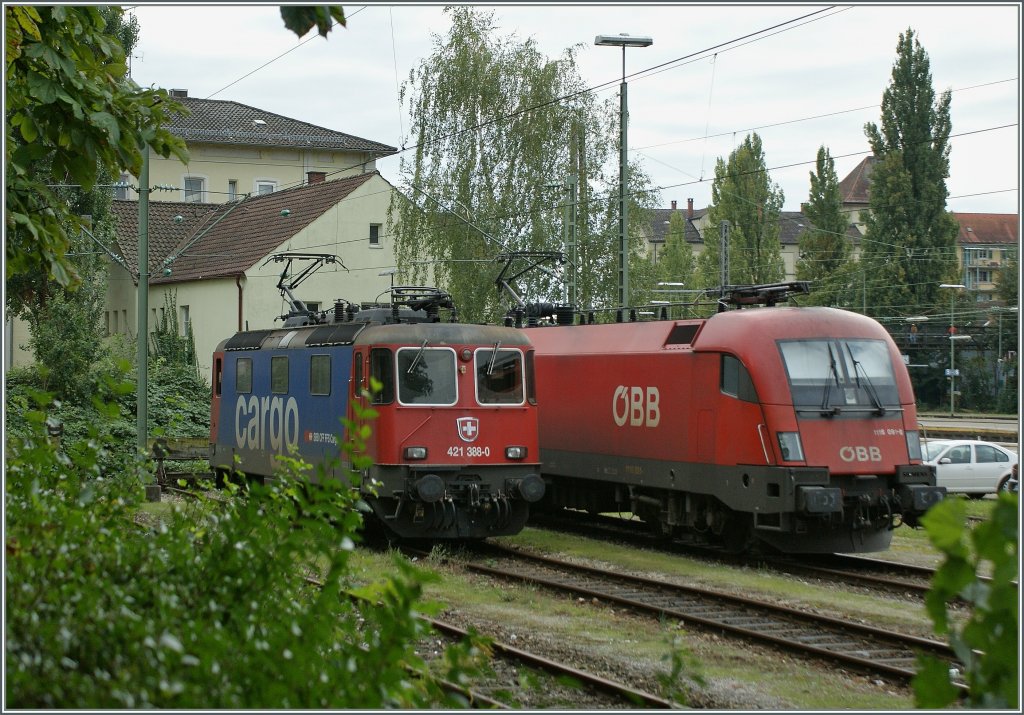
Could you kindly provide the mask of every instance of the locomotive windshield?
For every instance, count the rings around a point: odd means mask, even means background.
[[[457,399],[456,382],[456,359],[454,351],[448,348],[428,348],[423,346],[418,348],[400,348],[397,353],[399,402],[403,404],[432,405],[454,405]]]
[[[860,407],[883,414],[886,407],[899,407],[899,396],[892,364],[886,344],[879,340],[853,339],[807,340],[779,341],[779,347],[786,369],[794,405],[799,406],[812,406],[824,415],[838,414],[841,410]]]
[[[475,366],[477,393],[477,399],[480,404],[522,404],[524,399],[523,360],[522,354],[519,350],[490,348],[476,350]]]

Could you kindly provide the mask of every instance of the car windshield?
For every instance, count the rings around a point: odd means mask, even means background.
[[[823,411],[837,411],[841,408],[864,407],[884,411],[882,407],[899,407],[899,396],[892,364],[886,344],[880,340],[854,339],[810,339],[778,341],[779,347],[786,369],[794,405],[819,407]]]
[[[946,449],[950,446],[951,442],[939,441],[932,441],[923,444],[923,457],[924,461],[930,461],[934,460]]]

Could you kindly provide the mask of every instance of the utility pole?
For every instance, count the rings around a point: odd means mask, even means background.
[[[148,394],[148,301],[149,279],[148,255],[149,171],[149,147],[147,143],[143,149],[143,160],[141,174],[139,178],[139,248],[138,252],[139,276],[137,303],[137,444],[140,456],[147,452]]]

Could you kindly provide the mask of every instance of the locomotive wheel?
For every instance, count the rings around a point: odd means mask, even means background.
[[[732,512],[729,516],[721,535],[723,548],[730,553],[739,554],[748,550],[753,540],[753,520],[752,515]]]

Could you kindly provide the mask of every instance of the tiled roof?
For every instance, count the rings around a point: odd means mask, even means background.
[[[862,204],[867,205],[869,201],[869,195],[870,175],[876,160],[874,156],[867,156],[843,179],[839,183],[840,196],[843,204]]]
[[[813,228],[813,224],[806,218],[802,212],[782,211],[779,218],[780,232],[779,237],[780,243],[785,245],[798,243],[799,236],[805,231]],[[686,217],[686,209],[655,209],[650,212],[652,217],[651,226],[650,242],[663,244],[668,234],[670,217],[674,212]],[[707,208],[693,210],[693,217],[685,222],[685,236],[688,243],[695,244],[703,244],[703,238],[693,222],[704,217],[707,213]]]
[[[961,244],[982,244],[987,245],[1008,244],[1017,245],[1019,241],[1019,214],[958,213],[954,212],[954,216],[959,223],[960,229],[957,242]]]
[[[395,147],[303,122],[232,101],[205,99],[175,96],[175,100],[186,106],[191,112],[188,116],[172,115],[164,128],[187,142],[202,142],[267,147],[279,147],[372,152],[384,156],[396,153]]]
[[[685,228],[685,237],[688,243],[703,244],[702,237],[692,222],[706,215],[707,209],[695,209],[691,219],[685,221],[686,209],[652,209],[651,214],[651,232],[649,240],[655,243],[664,243],[668,235],[670,218],[674,212],[684,218]]]
[[[205,204],[174,202],[150,202],[149,207],[149,253],[150,283],[157,284],[238,275],[251,268],[367,181],[380,173],[370,173],[254,196],[225,204]],[[138,202],[114,200],[112,209],[117,219],[118,244],[130,270],[138,270]],[[176,256],[171,263],[172,274],[168,277],[163,275],[164,260],[170,256]],[[182,216],[180,224],[173,221],[176,216]],[[289,211],[288,216],[281,216],[284,209]]]

